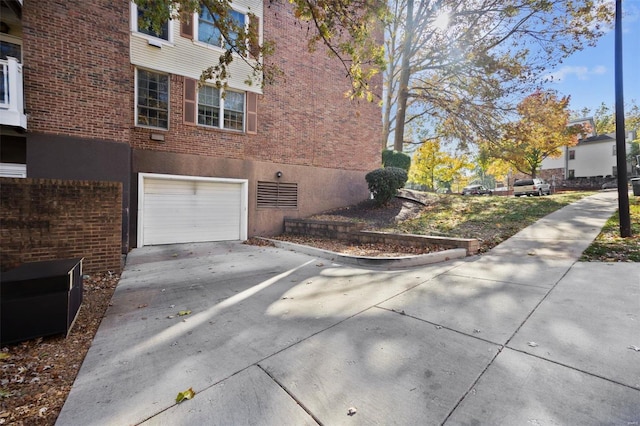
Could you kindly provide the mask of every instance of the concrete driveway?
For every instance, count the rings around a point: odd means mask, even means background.
[[[541,222],[547,232],[533,226],[487,255],[394,272],[341,266],[324,259],[275,248],[249,246],[238,243],[204,243],[140,248],[132,252],[109,309],[58,420],[59,425],[151,424],[166,425],[402,424],[638,424],[640,420],[640,350],[640,305],[640,264],[575,264],[577,249],[591,241],[615,207],[613,196],[601,193]],[[177,393],[192,388],[195,398],[176,404]],[[572,231],[563,232],[570,215]]]

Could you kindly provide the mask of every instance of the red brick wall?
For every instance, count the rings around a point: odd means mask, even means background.
[[[307,30],[297,25],[287,3],[269,3],[264,10],[264,38],[276,42],[276,53],[272,59],[284,72],[273,85],[266,86],[258,104],[258,134],[250,135],[183,124],[183,77],[173,75],[170,80],[171,102],[170,106],[171,116],[168,132],[138,128],[132,131],[132,147],[160,151],[272,162],[278,163],[363,171],[370,171],[380,166],[381,108],[374,102],[350,101],[343,95],[351,87],[341,63],[335,58],[329,57],[322,45],[314,55],[307,51]],[[150,133],[165,133],[165,141],[160,143],[150,140]],[[374,83],[380,88],[379,77]]]
[[[83,265],[85,271],[90,273],[107,271],[120,272],[121,264],[122,184],[112,182],[71,181],[40,179],[20,179],[0,178],[0,265],[3,271],[25,262],[66,258],[85,257]]]
[[[129,142],[129,131],[133,121],[133,98],[129,54],[129,0],[78,0],[56,1],[46,0],[42,1],[25,1],[23,8],[23,54],[26,109],[29,114],[28,125],[30,131],[124,142]]]

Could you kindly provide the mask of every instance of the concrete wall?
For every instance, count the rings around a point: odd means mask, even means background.
[[[130,195],[130,149],[128,144],[109,141],[48,134],[30,133],[27,139],[27,178],[42,178],[72,180],[108,181],[121,183],[123,193],[121,211],[123,225],[121,234],[123,254],[128,252],[129,242],[128,228],[130,211],[129,199]]]
[[[0,248],[1,270],[6,270],[25,262],[80,257],[85,257],[83,268],[89,273],[110,271],[118,273],[121,268],[121,228],[122,184],[110,182],[68,181],[44,179],[22,179],[0,178],[2,189],[0,193]]]
[[[241,178],[249,180],[248,236],[270,236],[283,232],[283,217],[305,217],[323,211],[361,201],[368,197],[368,190],[363,171],[354,171],[246,160],[233,160],[186,154],[176,154],[138,150],[133,150],[134,175],[132,177],[131,209],[136,212],[138,191],[136,186],[137,176],[139,172],[214,177]],[[298,184],[298,209],[274,208],[257,208],[257,199],[256,190],[258,181],[281,182],[294,182]],[[136,246],[137,218],[132,215],[130,234],[132,248]],[[279,180],[275,174],[282,171],[282,176]]]

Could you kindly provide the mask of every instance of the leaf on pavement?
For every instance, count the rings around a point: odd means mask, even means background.
[[[183,311],[179,311],[178,314],[180,316],[185,316],[191,314],[191,310],[181,310]]]
[[[187,390],[182,392],[179,392],[176,398],[176,403],[180,403],[185,400],[189,400],[193,398],[195,396],[195,392],[191,387]]]

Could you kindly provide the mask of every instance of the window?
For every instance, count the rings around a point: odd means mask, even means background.
[[[183,105],[183,122],[188,125],[201,125],[223,129],[227,129],[254,134],[258,132],[258,97],[257,93],[227,90],[225,94],[214,86],[202,86],[198,89],[198,81],[194,79],[184,78]]]
[[[136,99],[136,124],[164,129],[168,129],[169,89],[169,80],[168,75],[139,69],[137,70]]]
[[[243,131],[244,127],[244,94],[237,92],[227,92],[224,101],[224,128]]]
[[[5,60],[9,57],[15,57],[20,63],[22,60],[22,55],[21,51],[22,47],[21,44],[13,43],[4,40],[0,40],[0,59]]]
[[[202,86],[198,92],[198,124],[206,125],[207,126],[220,127],[220,90],[209,86]]]
[[[575,179],[575,170],[568,170],[569,174],[568,179]]]
[[[216,21],[220,18],[215,14],[211,14],[209,10],[204,6],[198,18],[198,41],[200,41],[214,46],[228,48],[230,47],[229,43],[225,43],[224,38],[216,25]],[[238,27],[244,27],[246,22],[246,15],[235,10],[231,12],[231,17]],[[231,42],[237,42],[237,32],[230,32],[228,36]]]
[[[574,160],[575,158],[575,150],[569,150],[569,158],[570,160]]]
[[[244,131],[244,112],[245,94],[240,92],[227,91],[224,97],[219,89],[211,86],[202,86],[198,91],[198,124],[226,129]]]
[[[171,19],[164,22],[158,32],[151,28],[151,24],[150,19],[144,16],[144,9],[134,4],[133,3],[131,16],[132,24],[132,30],[143,34],[168,41],[170,41],[171,27]]]

